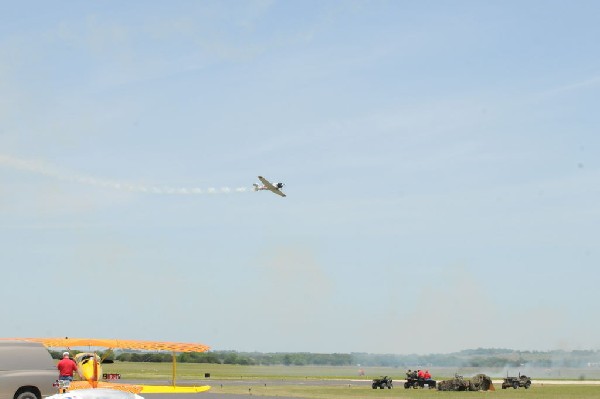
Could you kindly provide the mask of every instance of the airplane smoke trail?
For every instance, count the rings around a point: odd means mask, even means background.
[[[60,180],[112,189],[153,194],[182,195],[217,194],[240,193],[249,191],[249,188],[243,187],[234,188],[224,187],[217,188],[211,187],[205,189],[196,187],[178,187],[147,185],[134,184],[96,178],[67,171],[37,160],[26,160],[0,154],[0,164],[11,168],[38,174],[54,178]]]

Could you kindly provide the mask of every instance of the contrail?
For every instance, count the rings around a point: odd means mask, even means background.
[[[124,191],[137,192],[153,194],[180,195],[219,194],[240,193],[249,191],[249,188],[243,187],[234,188],[224,187],[217,188],[211,187],[207,188],[189,187],[178,187],[147,185],[134,184],[96,178],[67,171],[37,160],[26,160],[6,155],[0,154],[0,164],[11,168],[30,172],[50,177],[61,180]]]

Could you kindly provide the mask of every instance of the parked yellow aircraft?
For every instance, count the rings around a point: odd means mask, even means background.
[[[7,340],[14,340],[38,342],[49,348],[65,348],[69,349],[82,347],[91,348],[122,349],[157,351],[167,351],[172,353],[173,364],[172,385],[161,386],[153,385],[141,385],[121,384],[101,381],[102,373],[102,359],[94,352],[84,352],[77,354],[75,358],[82,381],[72,381],[68,390],[96,388],[108,388],[136,393],[194,393],[206,391],[210,389],[209,385],[197,386],[179,386],[175,385],[176,375],[176,352],[205,352],[211,348],[202,344],[131,340],[72,338],[11,338]]]

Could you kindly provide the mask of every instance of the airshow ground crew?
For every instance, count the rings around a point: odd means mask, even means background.
[[[63,352],[63,359],[57,363],[57,368],[59,371],[59,380],[73,381],[73,374],[77,369],[77,365],[69,356],[69,352]]]

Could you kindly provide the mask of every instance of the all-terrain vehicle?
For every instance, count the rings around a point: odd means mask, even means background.
[[[415,378],[411,377],[407,377],[407,381],[403,384],[405,389],[414,388],[414,389],[421,388],[425,388],[425,384],[430,389],[436,388],[436,381],[431,379]]]
[[[502,384],[502,389],[510,388],[511,387],[515,389],[522,387],[526,389],[528,389],[531,385],[531,379],[528,377],[519,373],[519,377],[510,377],[507,375]]]
[[[373,379],[372,384],[372,388],[375,389],[379,388],[382,389],[386,388],[390,389],[394,386],[393,385],[392,379],[387,376],[383,376],[380,378]]]

